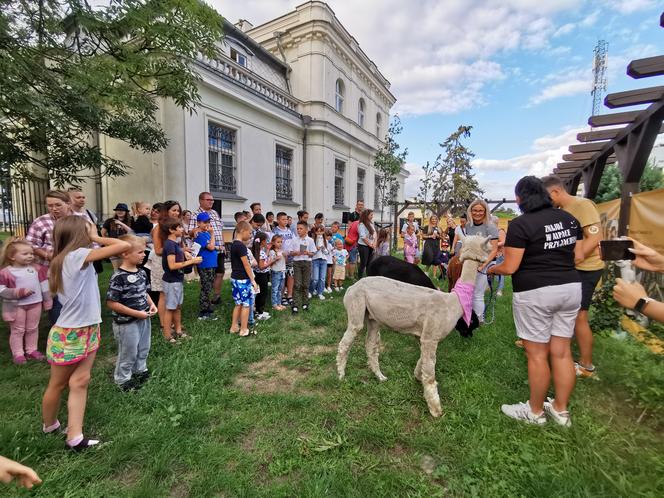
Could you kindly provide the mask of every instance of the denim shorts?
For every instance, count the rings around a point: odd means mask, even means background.
[[[184,287],[183,282],[163,282],[163,290],[165,298],[165,305],[167,310],[175,310],[183,303],[184,291]]]
[[[358,246],[356,245],[349,251],[348,256],[348,263],[353,264],[357,263],[359,252]]]

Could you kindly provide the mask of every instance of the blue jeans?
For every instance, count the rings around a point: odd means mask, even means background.
[[[502,292],[502,291],[504,287],[505,280],[505,276],[501,275],[497,275],[498,279],[498,283],[497,287],[496,292]],[[504,262],[504,255],[503,255],[496,257],[496,264],[500,264]]]
[[[285,282],[286,275],[284,271],[272,271],[271,274],[271,293],[272,305],[273,307],[281,304],[281,297],[283,293],[283,289]]]
[[[317,259],[312,259],[312,276],[310,290],[314,293],[320,295],[324,294],[327,269],[327,260],[324,258]]]

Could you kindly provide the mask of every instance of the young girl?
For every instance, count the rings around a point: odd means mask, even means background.
[[[283,239],[282,235],[273,235],[271,243],[271,249],[269,252],[269,261],[271,272],[272,308],[278,311],[282,311],[287,308],[281,304],[281,297],[285,283],[286,271],[286,257],[282,251]]]
[[[412,224],[408,224],[406,231],[406,235],[404,237],[404,256],[406,261],[410,263],[417,264],[418,256],[418,239],[415,233],[415,228]]]
[[[268,255],[268,237],[266,233],[259,231],[255,234],[252,249],[254,257],[259,265],[255,270],[255,278],[256,282],[259,286],[259,291],[255,298],[255,311],[257,320],[266,320],[271,317],[269,313],[265,311],[265,305],[267,301],[269,274],[270,276],[270,263]]]
[[[18,239],[11,239],[5,243],[0,263],[0,295],[3,299],[2,314],[3,319],[10,325],[10,346],[14,364],[26,364],[26,358],[41,361],[45,359],[44,355],[37,350],[38,336],[38,327],[42,309],[48,310],[53,305],[48,288],[47,267],[34,264],[34,254],[32,246],[24,240]]]
[[[387,228],[381,228],[379,231],[376,243],[376,256],[386,256],[390,254],[389,245],[389,239],[390,231],[389,227]]]
[[[136,235],[148,239],[153,226],[153,224],[150,217],[152,209],[150,203],[137,201],[131,204],[132,212],[132,218],[131,227]]]
[[[332,253],[334,249],[332,238],[332,232],[328,229],[326,229],[324,234],[326,245],[327,252],[326,253],[327,270],[326,277],[326,282],[325,293],[332,293],[332,283],[333,279],[332,277],[333,273],[334,261]]]
[[[310,293],[318,296],[320,300],[325,300],[324,292],[325,288],[325,281],[327,270],[327,261],[326,257],[327,247],[327,243],[324,236],[325,230],[324,224],[315,225],[310,233],[311,238],[314,239],[316,251],[313,256],[312,261],[312,273],[310,287]]]
[[[83,437],[83,420],[91,371],[100,339],[101,306],[97,275],[92,264],[95,261],[117,256],[131,248],[130,244],[115,238],[98,237],[96,227],[79,216],[66,216],[55,223],[53,234],[54,251],[50,266],[50,291],[57,294],[62,310],[55,324],[50,330],[47,345],[47,360],[51,364],[50,379],[42,401],[43,433],[53,433],[61,427],[57,417],[63,390],[68,387],[68,424],[66,448],[75,451],[80,451],[100,443]],[[92,242],[103,247],[91,248]]]
[[[334,266],[333,278],[335,290],[339,291],[343,290],[343,284],[346,275],[345,270],[348,257],[348,252],[344,247],[344,242],[340,239],[335,239],[335,248],[333,252]]]

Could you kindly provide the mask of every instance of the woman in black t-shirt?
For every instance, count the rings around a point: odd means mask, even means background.
[[[563,426],[571,426],[567,404],[574,387],[575,373],[570,344],[581,299],[581,283],[575,268],[575,259],[583,259],[580,242],[583,233],[578,221],[567,212],[553,208],[550,198],[541,181],[533,175],[520,179],[515,188],[516,199],[523,214],[511,221],[504,248],[504,262],[488,269],[490,274],[513,275],[513,313],[517,334],[523,341],[528,359],[530,397],[527,402],[510,405],[502,405],[501,409],[507,416],[534,424],[545,424],[548,417]],[[552,376],[555,389],[555,399],[545,399]]]

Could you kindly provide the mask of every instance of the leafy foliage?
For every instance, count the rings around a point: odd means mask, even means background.
[[[428,161],[423,168],[423,175],[420,181],[420,185],[417,200],[422,205],[422,211],[425,216],[429,208],[429,203],[432,199],[430,198],[433,190],[434,180],[437,168]]]
[[[395,115],[391,122],[383,145],[377,153],[374,159],[374,167],[377,171],[377,176],[376,189],[379,194],[376,209],[380,208],[381,218],[385,206],[393,202],[397,195],[399,186],[397,177],[399,173],[408,153],[407,149],[401,150],[401,146],[397,143],[397,137],[401,133],[403,128],[399,116]]]
[[[11,166],[15,177],[31,175],[30,163],[44,167],[56,185],[79,183],[87,176],[117,176],[126,174],[128,166],[121,161],[103,155],[96,142],[99,133],[125,142],[133,148],[146,152],[157,152],[166,147],[168,140],[156,117],[161,99],[170,99],[177,105],[192,112],[199,100],[198,77],[191,63],[199,56],[215,59],[222,36],[222,17],[200,0],[133,0],[113,1],[107,6],[91,6],[86,0],[0,0],[0,162]]]
[[[608,201],[620,198],[620,191],[623,180],[622,175],[617,166],[613,165],[607,165],[603,173],[595,200],[599,203]],[[639,183],[639,187],[642,192],[658,189],[664,187],[664,174],[661,168],[656,167],[653,163],[648,163],[645,168],[641,179]]]
[[[608,263],[602,279],[601,286],[597,289],[593,295],[593,311],[589,319],[590,323],[591,329],[597,332],[612,332],[618,330],[620,326],[620,320],[623,314],[623,310],[613,297],[613,288],[615,285],[617,267],[612,263]]]
[[[436,159],[434,165],[435,175],[430,179],[431,183],[432,199],[442,204],[453,204],[452,212],[461,211],[474,199],[481,196],[483,192],[474,176],[470,161],[475,154],[462,143],[462,138],[470,138],[472,126],[462,125],[442,143],[438,145],[444,150]]]

